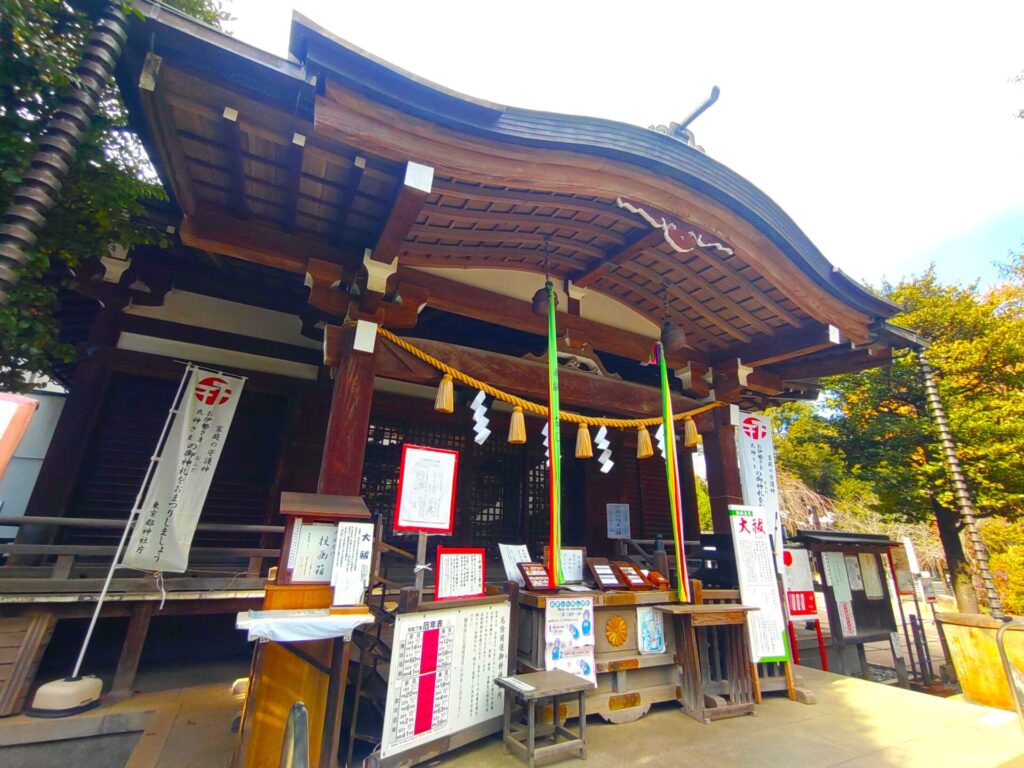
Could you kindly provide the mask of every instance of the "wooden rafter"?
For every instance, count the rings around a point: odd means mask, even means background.
[[[664,233],[660,230],[648,230],[633,236],[622,246],[608,253],[602,255],[597,262],[572,276],[573,284],[581,288],[587,287],[611,267],[622,264],[647,249],[655,247],[659,243],[664,241]]]
[[[350,169],[345,181],[345,187],[338,204],[338,214],[332,227],[332,240],[341,240],[346,226],[346,222],[361,181],[366,165],[366,158],[357,155],[353,157]]]
[[[288,150],[287,173],[287,202],[285,208],[284,230],[288,232],[294,232],[300,194],[304,149],[306,138],[303,134],[295,132]]]
[[[373,249],[371,258],[375,261],[390,264],[398,254],[432,189],[434,168],[413,162],[407,162],[404,177],[381,233]]]
[[[625,216],[622,210],[610,203],[579,198],[565,195],[557,196],[534,192],[523,192],[506,189],[496,189],[472,186],[438,179],[433,187],[435,192],[451,198],[479,202],[500,202],[514,205],[558,209],[580,213],[589,213],[596,216],[607,217],[627,226],[634,226],[635,222]]]
[[[225,148],[230,166],[230,208],[236,217],[244,219],[249,216],[245,190],[245,172],[243,160],[242,141],[242,133],[239,123],[239,114],[236,108],[230,107],[225,107],[222,114],[222,125],[224,132]]]
[[[659,251],[655,249],[646,252],[655,258],[659,265],[666,266],[682,275],[683,280],[704,291],[743,320],[764,333],[773,334],[776,329],[759,318],[725,293],[677,259],[664,255]],[[666,283],[670,293],[688,302],[694,302],[693,297],[677,282],[670,280],[653,268],[645,266],[634,260],[624,266],[652,280],[658,280]],[[774,303],[767,308],[772,311]]]
[[[803,360],[794,360],[770,366],[768,370],[784,381],[816,380],[821,377],[861,371],[891,363],[893,350],[887,348],[883,350],[858,350],[824,359],[814,358]]]
[[[475,243],[500,243],[542,246],[547,241],[553,249],[558,248],[574,251],[581,256],[599,256],[604,253],[601,248],[564,237],[534,232],[504,231],[498,230],[455,229],[438,226],[416,225],[410,232],[420,243],[424,239],[465,241]],[[463,247],[458,243],[444,244],[444,247]],[[476,249],[477,245],[464,247]],[[538,227],[543,225],[535,223]]]
[[[782,332],[766,338],[758,338],[744,345],[734,346],[716,353],[712,357],[713,363],[738,358],[744,365],[753,367],[764,366],[803,356],[847,342],[835,326],[815,323],[806,327],[790,331]]]
[[[405,244],[401,250],[404,263],[441,268],[464,268],[468,267],[522,270],[544,272],[545,253],[543,249],[512,248],[439,245],[411,242]],[[582,260],[552,252],[550,256],[551,272],[562,278],[581,268]]]
[[[422,212],[427,215],[430,224],[436,219],[449,219],[455,222],[516,225],[518,226],[552,228],[556,230],[571,230],[581,235],[587,235],[608,240],[617,245],[626,243],[626,236],[610,228],[577,219],[555,214],[543,218],[535,214],[512,211],[479,210],[427,204]]]

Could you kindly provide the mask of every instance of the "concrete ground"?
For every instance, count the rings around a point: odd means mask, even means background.
[[[986,768],[1024,766],[1024,738],[1013,714],[798,667],[798,676],[817,698],[816,705],[803,705],[772,696],[752,715],[703,725],[683,715],[675,704],[661,704],[637,722],[613,726],[594,716],[588,720],[588,761],[579,764],[592,768],[638,766],[751,766],[757,768],[835,766],[872,766]],[[20,717],[0,719],[0,765],[5,765],[3,745],[67,734],[64,738],[142,727],[142,735],[126,765],[132,768],[227,768],[234,740],[230,725],[240,705],[230,692],[230,681],[246,671],[235,665],[210,665],[198,669],[144,676],[140,681],[140,694],[89,713],[57,721],[41,721]],[[430,764],[510,768],[523,764],[504,754],[499,736],[488,737]],[[167,687],[181,679],[184,687]],[[577,764],[574,758],[559,765]]]

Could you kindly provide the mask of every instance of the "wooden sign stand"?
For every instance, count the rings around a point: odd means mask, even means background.
[[[340,496],[308,493],[285,492],[281,494],[280,512],[285,518],[285,531],[282,544],[281,559],[277,572],[277,584],[292,584],[292,571],[290,567],[289,558],[297,528],[301,528],[300,523],[318,524],[331,523],[336,524],[342,521],[371,522],[371,515],[362,497]],[[329,570],[322,582],[302,582],[307,584],[314,583],[329,584],[331,576]]]

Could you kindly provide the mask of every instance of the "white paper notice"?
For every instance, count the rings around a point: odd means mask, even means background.
[[[373,545],[374,525],[369,523],[339,522],[337,528],[337,539],[335,548],[331,583],[334,588],[333,605],[355,605],[363,602],[365,590],[369,585]]]
[[[729,505],[729,515],[742,603],[760,609],[750,612],[747,621],[752,656],[756,662],[787,660],[786,624],[777,584],[773,554],[764,510],[760,507]]]
[[[333,566],[338,527],[332,523],[304,523],[299,531],[299,543],[296,549],[295,562],[290,580],[294,583],[329,583],[332,578],[331,570]]]
[[[821,552],[825,579],[827,584],[831,586],[837,602],[851,602],[852,596],[844,558],[842,552]]]
[[[510,616],[509,602],[402,614],[396,618],[380,756],[384,758],[484,722],[493,721],[495,731],[499,731],[504,699],[503,690],[494,684],[494,679],[507,675]]]
[[[884,598],[884,591],[878,564],[877,556],[872,553],[860,553],[858,556],[865,592],[868,599],[877,600]]]
[[[630,522],[629,505],[620,503],[606,503],[607,527],[607,537],[610,539],[626,539],[630,538]]]
[[[450,532],[452,524],[452,509],[458,459],[458,453],[406,445],[403,449],[403,463],[394,526],[396,530],[407,530],[433,532]]]
[[[532,562],[527,545],[512,545],[499,543],[499,550],[506,575],[507,580],[512,581],[516,581],[521,587],[525,585],[525,581],[516,565],[521,562]]]
[[[561,565],[565,582],[582,582],[584,577],[584,551],[581,549],[563,549],[561,551]]]
[[[864,584],[858,557],[854,555],[844,555],[845,564],[851,589],[855,591],[864,591]]]
[[[592,597],[573,597],[569,598],[547,598],[545,612],[545,670],[560,669],[584,678],[597,685],[594,652],[596,642],[593,629],[594,601]]]
[[[640,655],[645,655],[665,653],[666,649],[663,614],[652,606],[641,606],[636,608],[637,644]]]
[[[474,551],[450,551],[440,547],[437,551],[437,582],[435,588],[435,598],[443,599],[484,595],[485,590],[484,560],[485,556],[484,550]]]

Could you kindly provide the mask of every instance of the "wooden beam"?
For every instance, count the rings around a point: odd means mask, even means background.
[[[434,169],[428,166],[408,161],[405,170],[404,178],[371,257],[375,261],[390,264],[398,254],[401,247],[405,242],[432,188]]]
[[[520,211],[504,211],[465,209],[439,203],[425,205],[422,212],[433,221],[446,219],[455,222],[515,225],[513,226],[542,227],[557,230],[565,229],[610,241],[616,245],[622,245],[627,241],[627,237],[606,226],[559,215],[540,216]],[[439,182],[435,181],[434,193],[438,192]],[[576,211],[569,205],[569,213],[575,215]],[[523,202],[519,201],[517,206],[524,206]]]
[[[510,269],[522,271],[532,271],[543,275],[546,255],[542,247],[532,249],[513,247],[434,245],[417,242],[406,242],[400,252],[403,265],[437,268],[449,268],[462,269],[471,268]],[[550,256],[550,273],[562,278],[578,270],[585,260],[552,252]]]
[[[273,227],[252,222],[244,222],[232,216],[230,212],[205,204],[202,209],[183,219],[180,229],[180,238],[185,245],[254,263],[298,274],[306,274],[308,257],[314,256],[327,261],[343,264],[359,258],[349,249],[344,249],[307,237],[288,233]]]
[[[410,343],[458,370],[506,391],[541,402],[547,398],[547,364],[473,348],[431,340],[407,338]],[[661,415],[660,389],[639,384],[562,368],[559,373],[559,392],[562,403],[604,414],[646,418]],[[424,384],[436,383],[442,375],[434,368],[385,340],[378,339],[379,348],[375,373],[379,377]],[[689,398],[673,395],[673,408],[677,413],[698,407],[698,403]]]
[[[427,304],[432,307],[458,315],[497,324],[542,336],[547,332],[547,319],[532,314],[531,303],[419,271],[399,266],[398,275],[403,284],[414,284],[426,288],[429,294]],[[590,342],[594,348],[640,361],[648,358],[654,338],[565,313],[559,313],[556,319],[560,328],[568,328]],[[708,363],[708,354],[696,349],[685,349],[667,356],[672,367],[681,367],[689,360]]]
[[[506,203],[518,206],[532,206],[536,209],[558,209],[569,210],[612,219],[613,223],[621,223],[627,225],[637,223],[626,212],[614,205],[597,200],[580,199],[566,195],[555,196],[544,192],[526,192],[480,187],[450,181],[436,180],[434,186],[434,192],[449,198],[488,203]]]
[[[225,148],[229,163],[230,179],[230,207],[235,216],[244,219],[249,215],[246,201],[245,188],[245,174],[242,153],[242,140],[238,117],[238,110],[231,107],[224,107],[221,123],[224,131]]]
[[[366,159],[356,154],[352,160],[352,164],[345,181],[344,190],[338,201],[338,214],[332,228],[332,241],[337,241],[341,239],[345,230],[347,219],[366,167]]]
[[[420,243],[420,238],[439,240],[443,239],[484,243],[501,243],[534,245],[542,255],[544,243],[549,243],[553,252],[557,247],[573,251],[580,256],[600,257],[605,253],[600,247],[581,242],[568,237],[545,234],[541,232],[527,232],[492,230],[453,229],[448,227],[425,225],[415,225],[409,233],[417,237],[417,243],[406,243],[405,247],[416,248]],[[445,245],[441,247],[451,249],[460,248],[469,251],[477,251],[477,245],[468,246],[461,245]],[[532,226],[536,228],[542,227],[542,219],[535,219]],[[430,248],[430,244],[422,244],[422,248]]]
[[[861,371],[890,364],[892,360],[892,351],[887,349],[871,353],[867,350],[850,351],[848,354],[831,356],[824,359],[795,360],[784,364],[772,366],[767,370],[784,381],[814,380],[821,377]]]
[[[608,253],[594,264],[577,273],[570,278],[577,287],[587,287],[603,274],[611,266],[618,265],[623,263],[646,249],[656,247],[659,243],[664,242],[664,231],[654,229],[633,236],[622,246]]]
[[[287,200],[285,204],[285,212],[284,229],[288,232],[294,232],[297,214],[297,205],[300,195],[304,150],[306,139],[305,135],[295,132],[292,136],[292,140],[288,149],[287,172]]]
[[[763,366],[806,355],[841,344],[847,341],[835,326],[815,323],[799,329],[777,333],[773,336],[753,339],[747,344],[730,347],[712,355],[712,363],[719,363],[734,358],[739,358],[744,365],[752,367]]]
[[[139,663],[149,628],[151,618],[156,606],[155,601],[145,601],[137,604],[132,611],[109,696],[115,700],[126,698],[132,694]]]

